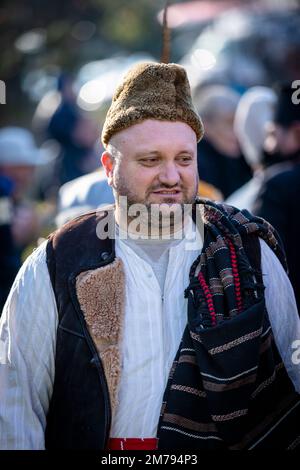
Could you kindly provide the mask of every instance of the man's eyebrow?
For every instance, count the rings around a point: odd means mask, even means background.
[[[192,150],[190,149],[185,149],[180,151],[176,154],[178,155],[183,154],[188,154],[192,155],[196,153]]]
[[[160,152],[158,151],[140,151],[142,152],[138,152],[133,155],[137,158],[151,156],[160,156]]]
[[[148,151],[144,150],[146,151],[141,151],[134,154],[135,158],[140,158],[150,156],[161,156],[161,152],[153,150],[154,151]],[[192,156],[196,153],[193,150],[189,149],[183,149],[176,153],[177,156],[183,154],[188,154]]]

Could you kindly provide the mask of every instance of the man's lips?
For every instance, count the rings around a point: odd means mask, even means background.
[[[181,191],[179,190],[166,190],[160,189],[162,190],[157,190],[152,192],[153,194],[164,195],[170,196],[171,195],[176,195],[181,194]]]

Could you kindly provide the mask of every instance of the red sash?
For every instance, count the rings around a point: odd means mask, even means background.
[[[147,438],[143,439],[137,438],[110,438],[108,444],[108,450],[156,450],[157,448],[158,438]]]

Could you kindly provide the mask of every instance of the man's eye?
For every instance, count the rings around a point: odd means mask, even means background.
[[[188,163],[192,161],[192,158],[188,156],[182,156],[184,157],[180,157],[179,160],[180,161],[185,162],[183,163]]]
[[[157,162],[159,160],[156,158],[150,158],[146,159],[142,159],[139,161],[143,164],[153,164]]]

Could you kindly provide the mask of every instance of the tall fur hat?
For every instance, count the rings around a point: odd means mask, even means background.
[[[181,121],[187,124],[195,131],[198,141],[202,138],[204,131],[202,122],[194,108],[192,103],[190,87],[185,69],[177,64],[151,63],[140,63],[132,68],[125,77],[122,83],[117,89],[106,117],[102,132],[102,143],[106,147],[111,137],[116,133],[146,119],[152,119],[170,121]]]

